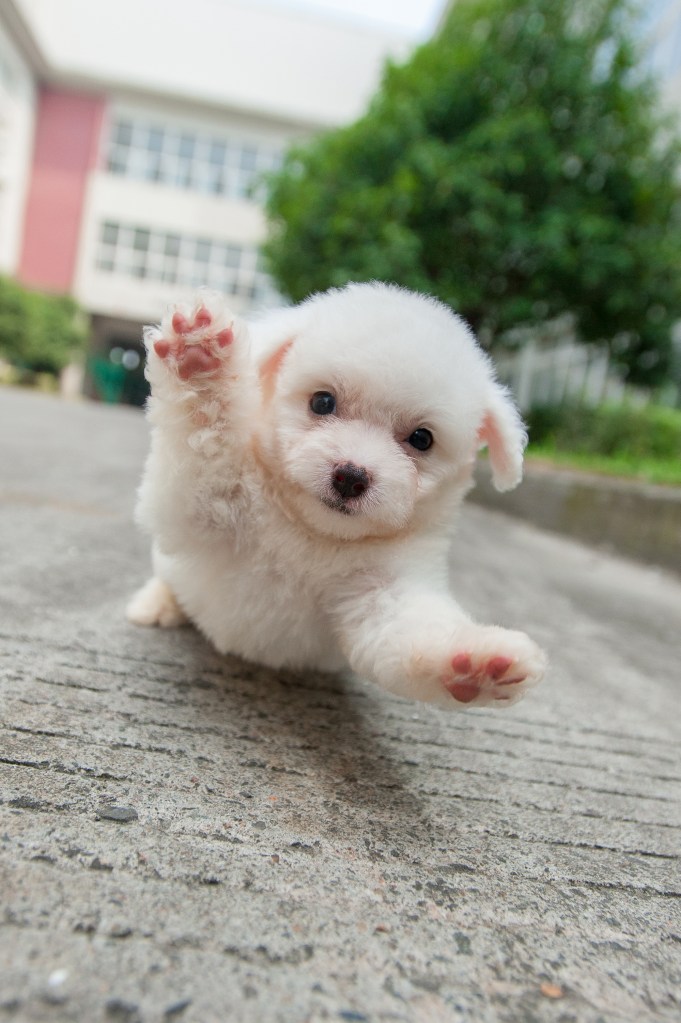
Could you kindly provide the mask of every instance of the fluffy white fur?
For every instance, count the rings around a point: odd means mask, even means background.
[[[519,483],[526,436],[518,413],[467,326],[441,303],[391,286],[372,284],[333,290],[249,324],[234,320],[216,295],[200,294],[194,306],[170,312],[160,327],[146,330],[152,445],[139,495],[138,518],[153,535],[154,578],[133,598],[127,614],[137,624],[177,625],[187,615],[220,650],[269,665],[334,671],[348,667],[392,692],[454,708],[514,702],[544,674],[545,656],[524,633],[474,623],[449,594],[447,562],[458,507],[471,485],[473,463],[480,446],[488,445],[494,482],[502,491]],[[367,487],[359,496],[341,497],[333,485],[334,473],[347,464],[364,469]],[[336,398],[335,413],[321,416],[311,409],[311,396],[322,390]],[[419,452],[407,439],[418,429],[430,430],[434,445]]]

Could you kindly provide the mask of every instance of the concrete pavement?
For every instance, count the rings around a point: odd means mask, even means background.
[[[662,571],[625,562],[471,505],[464,516],[452,568],[460,598],[478,617],[529,630],[551,653],[551,678],[516,708],[451,716],[388,696],[359,681],[270,672],[214,653],[193,630],[138,631],[123,620],[126,597],[147,575],[147,544],[132,525],[133,496],[146,446],[146,426],[137,410],[60,402],[40,395],[0,390],[0,894],[0,1021],[315,1023],[319,1020],[508,1023],[675,1021],[681,1016],[681,852],[680,581]]]
[[[631,558],[654,564],[681,575],[681,487],[663,486],[587,473],[531,462],[527,466],[522,486],[510,493],[501,494],[493,488],[489,471],[482,461],[478,473],[478,485],[472,493],[472,500],[494,510],[502,510],[540,527],[561,533]]]

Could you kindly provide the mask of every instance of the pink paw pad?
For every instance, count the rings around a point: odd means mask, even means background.
[[[212,317],[209,311],[202,305],[196,312],[194,320],[194,328],[199,329],[209,326],[212,322]]]
[[[511,686],[524,682],[527,677],[522,673],[509,674],[514,662],[512,658],[499,655],[482,660],[476,660],[473,655],[467,652],[461,652],[451,657],[450,666],[453,677],[449,675],[443,679],[444,686],[454,699],[461,703],[470,703],[483,696],[486,703],[490,699],[504,701],[514,698],[507,692],[499,691],[499,687]]]
[[[486,674],[495,679],[499,679],[505,674],[512,663],[512,659],[504,657],[498,656],[488,660],[486,667]]]
[[[220,368],[222,361],[218,351],[224,349],[233,341],[234,335],[231,327],[225,327],[211,334],[210,329],[214,322],[214,316],[206,306],[202,304],[197,307],[192,316],[188,317],[178,309],[174,312],[171,319],[172,337],[160,337],[153,341],[153,347],[157,356],[165,360],[172,356],[179,378],[185,381],[195,376],[205,376],[213,374]]]
[[[177,363],[178,375],[185,381],[196,374],[213,372],[220,367],[220,359],[214,355],[202,345],[187,346],[183,353],[178,356]]]
[[[156,353],[161,359],[165,359],[169,355],[171,348],[170,342],[163,339],[159,339],[152,344]]]
[[[190,332],[193,326],[181,312],[177,311],[173,314],[172,321],[172,327],[175,333],[179,335],[184,335]]]
[[[464,703],[468,703],[478,698],[480,694],[480,690],[478,686],[474,684],[470,684],[453,682],[446,685],[446,687],[452,696],[459,702]]]
[[[470,674],[472,667],[470,655],[466,654],[457,654],[452,659],[451,665],[454,671],[458,674]]]

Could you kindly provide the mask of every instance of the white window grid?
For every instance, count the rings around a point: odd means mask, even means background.
[[[264,173],[275,170],[281,163],[282,154],[280,148],[253,140],[192,130],[143,119],[120,118],[113,123],[108,143],[107,166],[109,172],[132,178],[234,198],[256,198],[260,179]]]
[[[199,235],[188,235],[177,232],[152,229],[142,226],[107,221],[101,224],[96,264],[98,270],[136,279],[194,288],[204,286],[225,294],[245,298],[250,304],[272,305],[280,301],[270,279],[263,270],[257,249]]]

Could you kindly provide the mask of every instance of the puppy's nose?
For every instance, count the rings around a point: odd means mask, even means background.
[[[351,463],[346,463],[335,467],[332,477],[332,485],[339,495],[345,499],[359,496],[365,492],[370,484],[370,479],[366,470]]]

